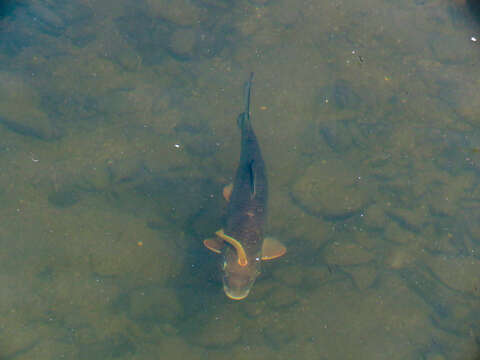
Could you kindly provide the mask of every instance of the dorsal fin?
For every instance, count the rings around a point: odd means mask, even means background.
[[[248,168],[249,170],[249,180],[250,190],[250,198],[252,199],[255,197],[256,193],[256,180],[255,163],[253,159],[249,164]]]

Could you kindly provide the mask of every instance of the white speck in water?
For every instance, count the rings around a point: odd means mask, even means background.
[[[470,41],[477,42],[477,38],[474,36],[473,35],[470,39],[472,40]]]
[[[178,149],[179,147],[180,149],[180,144],[174,144],[174,147]]]

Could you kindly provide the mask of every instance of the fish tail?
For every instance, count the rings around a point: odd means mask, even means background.
[[[240,113],[237,119],[238,126],[243,130],[243,129],[247,127],[250,128],[251,125],[250,120],[250,106],[251,90],[253,81],[253,77],[254,73],[252,72],[251,71],[249,79],[245,84],[245,94],[244,92],[245,105],[244,112]]]

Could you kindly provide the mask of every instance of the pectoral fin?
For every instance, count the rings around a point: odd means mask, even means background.
[[[217,238],[209,238],[204,240],[203,242],[204,246],[208,248],[210,250],[216,253],[221,253],[222,249],[224,246],[225,245],[223,241],[216,237]]]
[[[262,260],[270,260],[275,259],[282,256],[286,253],[286,247],[280,242],[274,238],[270,237],[266,237],[264,241],[262,249]]]
[[[233,191],[233,187],[234,187],[233,183],[230,183],[230,184],[224,187],[223,190],[223,195],[226,201],[229,202],[230,200],[231,195]]]

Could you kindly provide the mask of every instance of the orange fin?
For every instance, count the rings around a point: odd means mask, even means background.
[[[230,183],[230,184],[224,187],[223,190],[223,195],[226,201],[229,202],[230,200],[231,195],[233,191],[233,187],[234,187],[233,183]]]
[[[286,253],[286,247],[280,242],[274,238],[270,237],[266,237],[264,241],[262,249],[262,260],[270,260],[275,259],[282,256]]]
[[[221,253],[221,251],[224,245],[224,242],[218,238],[208,238],[203,241],[204,246],[208,248],[210,250],[216,253]]]

